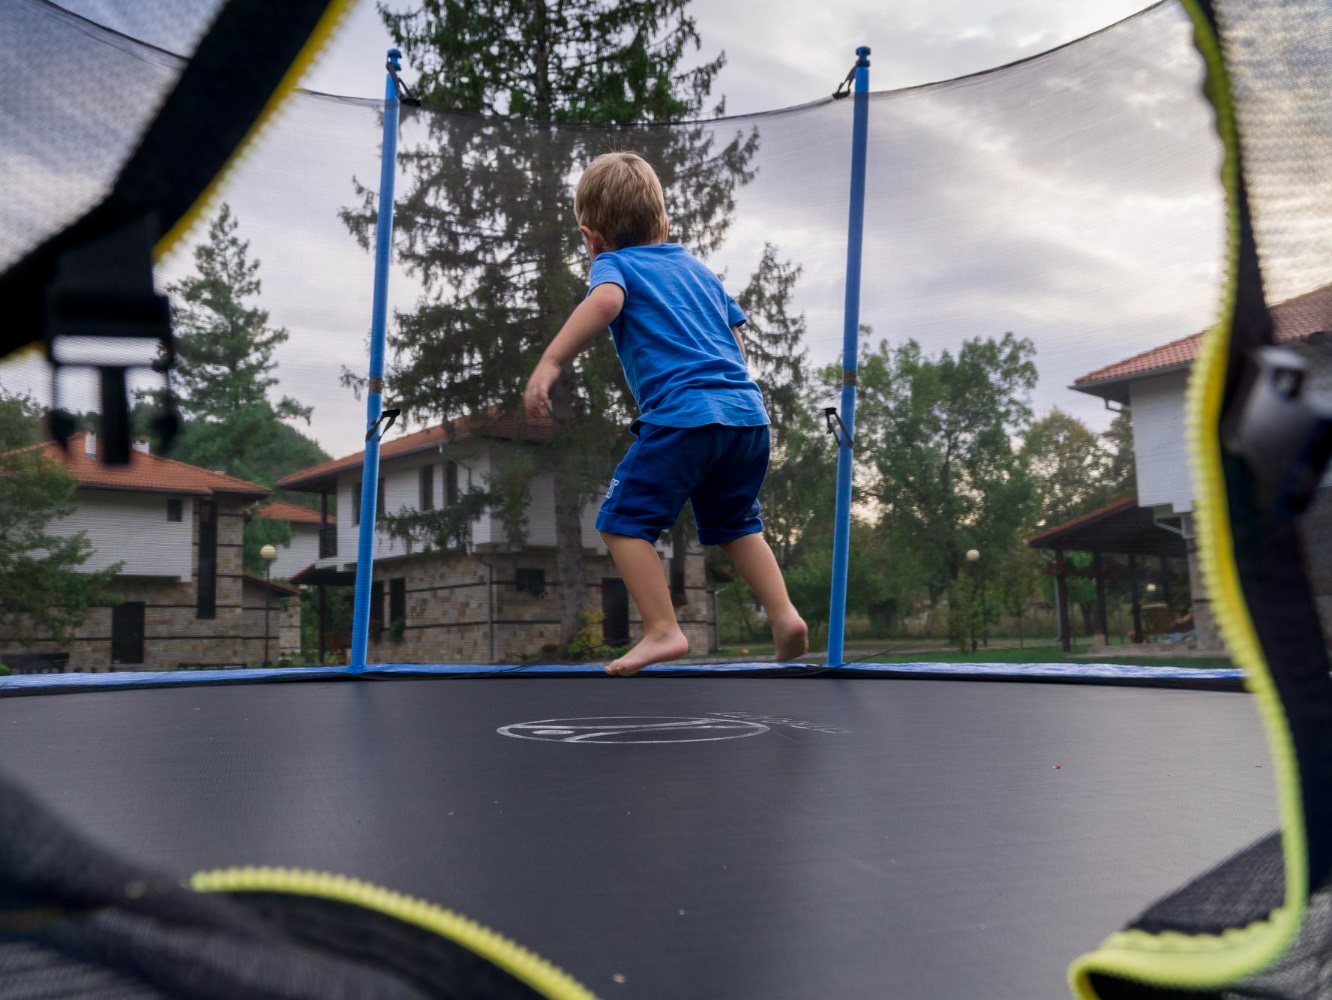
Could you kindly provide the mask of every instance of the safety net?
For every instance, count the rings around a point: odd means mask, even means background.
[[[1168,3],[1057,51],[976,77],[869,97],[854,532],[847,614],[856,635],[940,639],[963,632],[1107,639],[1221,654],[1190,556],[1192,501],[1182,412],[1190,342],[1213,321],[1226,246],[1219,149],[1186,16]],[[524,662],[565,655],[577,634],[601,652],[635,635],[637,611],[624,596],[592,522],[636,411],[607,338],[584,356],[571,422],[552,431],[514,423],[527,372],[584,288],[586,263],[572,215],[572,183],[599,152],[638,150],[663,178],[674,239],[705,260],[749,314],[746,342],[774,422],[774,457],[763,499],[766,530],[809,618],[827,622],[836,448],[824,408],[838,405],[842,347],[853,101],[825,97],[783,112],[672,125],[552,124],[404,106],[398,148],[385,406],[402,412],[383,437],[370,662]],[[45,522],[52,531],[89,533],[85,573],[115,568],[112,601],[94,602],[58,643],[28,627],[20,655],[69,653],[68,669],[336,662],[346,657],[360,518],[360,481],[380,164],[382,102],[298,92],[233,168],[208,209],[157,268],[158,286],[172,298],[181,363],[172,377],[185,417],[169,466],[154,440],[127,470],[98,470],[95,418],[78,416],[70,449],[77,513]],[[0,210],[0,267],[9,265],[99,200],[183,62],[170,52],[34,1],[6,9],[5,72],[33,83],[6,94],[12,196]],[[763,638],[750,595],[683,525],[660,542],[682,623],[695,650],[746,647]],[[99,409],[95,371],[64,366],[55,382],[36,351],[4,364],[4,391],[83,416]],[[202,17],[179,18],[124,14],[116,27],[180,47]],[[145,415],[162,377],[132,368],[129,383]],[[195,555],[200,513],[218,524],[202,573]],[[1318,291],[1318,275],[1305,274],[1279,289],[1286,299]],[[195,351],[229,323],[240,325],[226,347]],[[263,648],[266,593],[273,599],[270,649]]]

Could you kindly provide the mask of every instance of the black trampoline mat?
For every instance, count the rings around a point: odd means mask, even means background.
[[[1277,826],[1271,771],[1253,702],[1240,694],[1073,685],[864,679],[637,678],[418,680],[170,688],[0,699],[0,757],[6,770],[99,840],[134,859],[181,872],[250,863],[339,871],[455,909],[534,949],[607,998],[1063,998],[1066,965],[1149,904]]]

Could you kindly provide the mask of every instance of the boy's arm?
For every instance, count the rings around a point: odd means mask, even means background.
[[[524,405],[528,415],[535,418],[546,417],[550,411],[549,392],[562,371],[593,338],[605,330],[621,311],[625,299],[624,290],[619,286],[610,282],[597,285],[575,309],[557,335],[547,347],[530,378],[525,392]]]
[[[739,347],[742,358],[747,363],[747,356],[740,327],[739,325],[732,325],[731,330]]]

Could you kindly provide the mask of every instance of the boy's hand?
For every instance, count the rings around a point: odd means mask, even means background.
[[[544,419],[550,415],[550,390],[561,373],[560,365],[544,357],[538,364],[530,377],[524,396],[525,413],[532,419]]]
[[[524,397],[525,412],[530,418],[541,419],[551,415],[550,391],[562,373],[565,365],[570,363],[594,337],[604,332],[617,316],[623,306],[625,295],[622,288],[612,283],[603,283],[594,288],[576,308],[544,353],[531,376]]]

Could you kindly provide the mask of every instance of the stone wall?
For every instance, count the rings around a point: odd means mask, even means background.
[[[1216,623],[1208,590],[1202,575],[1194,515],[1189,513],[1181,515],[1181,526],[1186,542],[1188,571],[1197,650],[1220,652],[1225,649]]]
[[[531,663],[553,658],[559,643],[559,600],[555,550],[544,548],[518,553],[467,554],[441,553],[385,561],[377,565],[375,579],[384,581],[384,631],[370,638],[366,661],[397,663]],[[685,553],[687,603],[676,613],[695,653],[707,653],[711,637],[711,601],[707,590],[702,550],[695,544]],[[619,577],[609,556],[585,553],[585,608],[602,609],[602,579]],[[389,580],[406,579],[407,615],[400,641],[394,641],[389,632]],[[544,589],[536,594],[518,587],[519,571],[538,571],[544,575]],[[641,617],[630,601],[630,638],[637,640],[642,634]],[[609,650],[594,654],[593,659],[609,658]]]
[[[188,582],[140,577],[119,577],[112,585],[121,602],[144,602],[144,660],[140,663],[112,663],[112,607],[89,608],[84,622],[64,645],[49,639],[20,649],[12,636],[0,633],[0,650],[30,653],[59,652],[68,654],[67,670],[85,671],[178,669],[182,665],[226,665],[257,664],[262,660],[263,636],[262,587],[251,587],[255,592],[242,606],[244,499],[218,497],[216,618],[199,619],[197,603],[198,541],[198,504],[192,534],[192,578]],[[275,638],[280,620],[274,612]]]
[[[544,546],[518,553],[461,554],[455,552],[397,558],[377,562],[375,579],[384,581],[384,629],[369,641],[368,662],[423,663],[531,663],[553,658],[559,643],[559,608],[555,550]],[[192,578],[189,582],[138,577],[118,577],[113,586],[121,601],[145,603],[143,663],[112,663],[112,608],[92,608],[70,643],[42,642],[21,650],[11,638],[0,633],[0,661],[4,651],[67,653],[69,671],[166,670],[183,667],[257,665],[265,659],[265,587],[253,581],[245,582],[242,569],[244,501],[224,498],[218,500],[218,569],[216,618],[199,619],[197,605],[198,535],[197,504],[193,533]],[[684,555],[687,602],[676,614],[695,654],[707,654],[712,634],[711,606],[702,548],[692,542]],[[300,614],[298,599],[274,596],[268,619],[268,661],[274,663],[285,654],[299,664]],[[610,556],[585,550],[585,608],[601,610],[603,579],[619,579]],[[400,641],[394,641],[389,625],[389,579],[406,579],[407,614]],[[537,594],[518,587],[519,571],[544,576],[544,586]],[[630,638],[635,641],[642,636],[641,618],[630,600]],[[593,654],[593,660],[610,658],[610,649]]]

